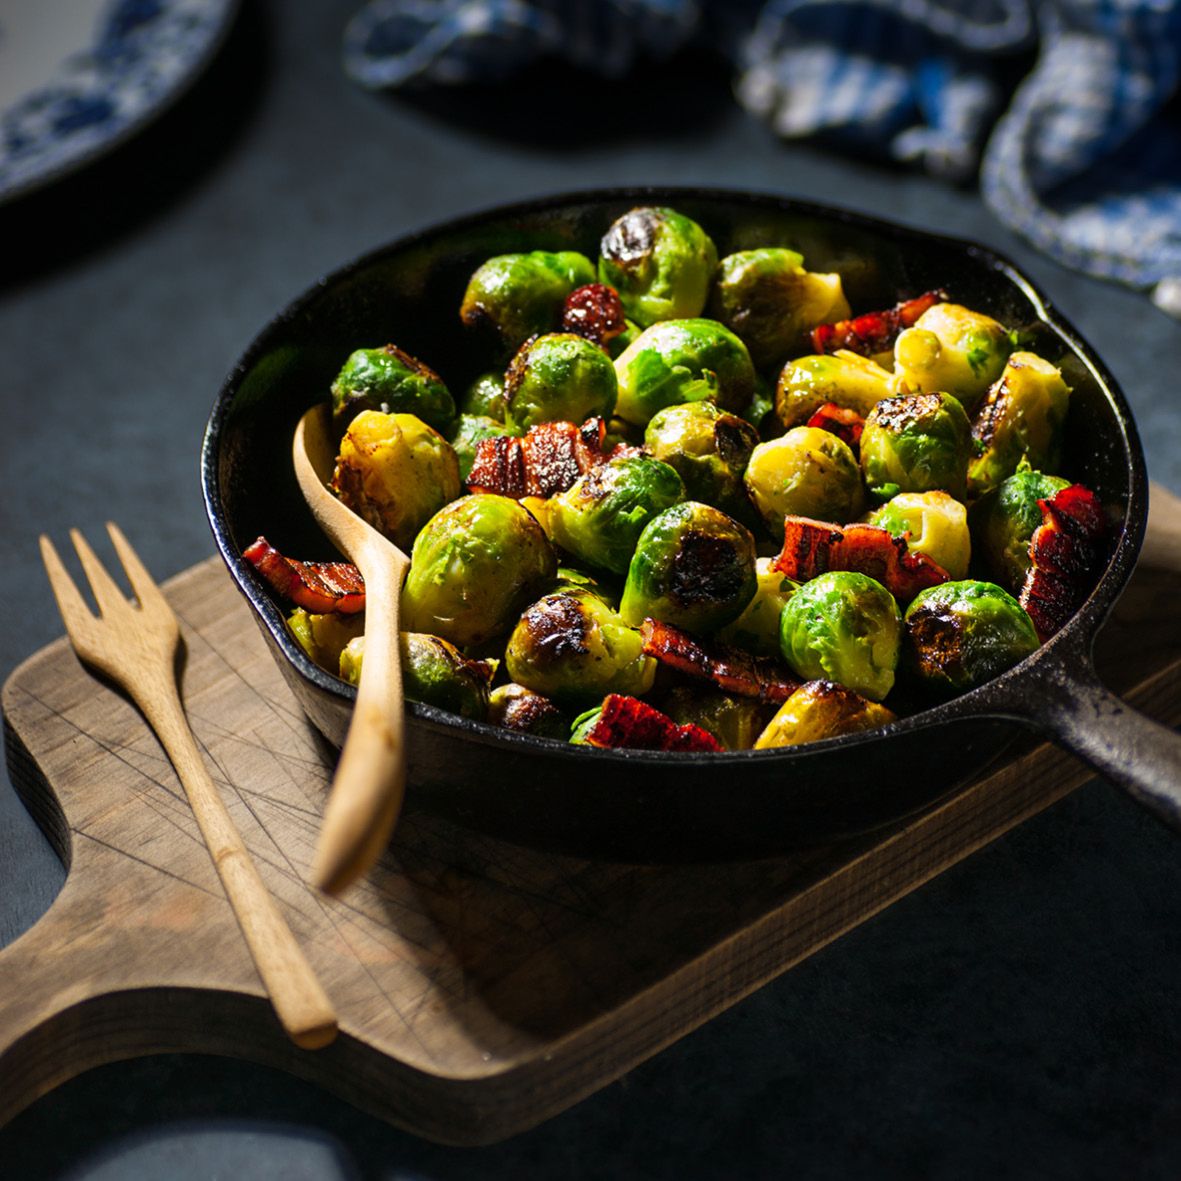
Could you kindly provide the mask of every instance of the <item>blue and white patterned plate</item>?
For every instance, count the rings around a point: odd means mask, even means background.
[[[239,0],[6,0],[0,7],[0,202],[21,195],[104,154],[161,113],[196,79],[219,47],[232,22]]]

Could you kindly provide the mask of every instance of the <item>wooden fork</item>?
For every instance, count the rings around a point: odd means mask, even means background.
[[[41,554],[69,637],[80,659],[123,687],[143,713],[176,770],[252,956],[282,1026],[296,1044],[308,1050],[325,1046],[336,1037],[337,1023],[335,1011],[262,880],[204,764],[181,703],[176,676],[176,657],[180,643],[179,623],[173,611],[117,525],[107,523],[109,534],[139,604],[129,603],[78,530],[70,532],[101,614],[92,614],[47,536],[40,536]]]

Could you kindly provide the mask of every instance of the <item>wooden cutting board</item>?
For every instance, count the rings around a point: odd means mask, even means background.
[[[341,1037],[328,1049],[302,1052],[286,1040],[275,1020],[173,771],[133,706],[86,674],[63,639],[37,654],[13,673],[2,694],[12,780],[70,868],[64,888],[44,918],[0,955],[0,1124],[59,1083],[101,1063],[154,1052],[190,1051],[246,1057],[304,1076],[400,1127],[449,1144],[486,1144],[533,1126],[599,1088],[1090,777],[1073,758],[1031,741],[1009,750],[1002,765],[937,808],[857,843],[776,859],[721,866],[642,867],[562,858],[490,840],[410,809],[378,870],[334,902],[304,886],[334,754],[305,721],[219,560],[209,559],[172,581],[166,589],[182,621],[188,652],[182,687],[190,718],[243,837],[341,1015]],[[1155,488],[1150,536],[1140,568],[1098,644],[1100,672],[1135,706],[1172,725],[1181,721],[1181,501]]]

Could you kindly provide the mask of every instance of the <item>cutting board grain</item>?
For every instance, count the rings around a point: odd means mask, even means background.
[[[306,887],[333,754],[304,719],[219,561],[211,558],[169,583],[166,591],[181,620],[188,653],[182,684],[189,716],[233,818],[340,1015],[341,1036],[327,1049],[303,1052],[289,1042],[275,1019],[174,773],[132,705],[85,673],[63,639],[37,654],[13,673],[2,694],[12,781],[70,869],[62,892],[38,924],[0,953],[0,1124],[59,1083],[101,1063],[154,1052],[191,1051],[243,1057],[289,1070],[412,1132],[449,1144],[487,1144],[533,1126],[599,1088],[1090,777],[1072,757],[1031,741],[1011,749],[991,773],[920,816],[855,843],[780,858],[718,866],[632,866],[545,855],[458,828],[414,809],[413,786],[392,847],[369,876],[333,900]],[[1181,723],[1181,501],[1154,487],[1150,533],[1141,567],[1096,646],[1101,673],[1133,704],[1170,725]]]

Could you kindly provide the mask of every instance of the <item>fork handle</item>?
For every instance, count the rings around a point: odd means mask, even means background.
[[[337,1018],[331,1003],[261,877],[208,772],[188,722],[175,683],[162,679],[141,685],[134,698],[160,740],[179,777],[256,966],[278,1018],[291,1039],[302,1048],[315,1049],[329,1044],[337,1034]]]

